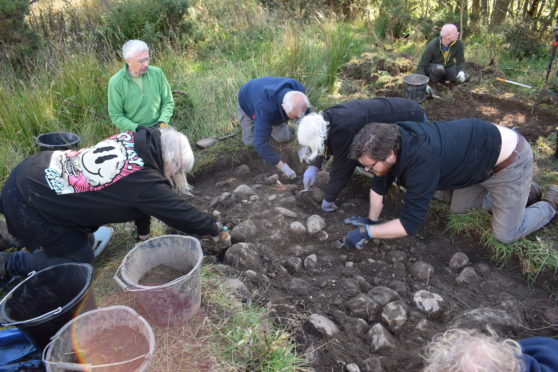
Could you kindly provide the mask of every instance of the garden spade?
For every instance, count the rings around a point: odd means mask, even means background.
[[[235,133],[231,133],[221,137],[210,137],[201,139],[196,142],[196,146],[200,148],[200,149],[204,149],[214,145],[219,141],[221,141],[234,136],[237,134]]]

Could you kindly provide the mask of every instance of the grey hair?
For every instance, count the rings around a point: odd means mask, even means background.
[[[298,141],[300,145],[309,147],[311,152],[306,161],[312,161],[319,155],[323,155],[325,151],[325,144],[328,134],[329,122],[325,121],[321,113],[311,113],[302,118],[298,125],[297,132]]]
[[[426,347],[425,361],[427,366],[422,372],[440,372],[444,371],[461,372],[521,372],[525,368],[521,359],[521,348],[518,343],[510,339],[501,339],[496,336],[488,336],[475,330],[457,329],[451,329],[438,335]]]
[[[125,60],[131,57],[138,52],[149,51],[149,49],[146,43],[140,40],[128,40],[122,47],[122,53],[123,57]]]
[[[457,32],[458,32],[457,27],[453,24],[447,24],[443,25],[440,31],[440,37],[444,37],[445,36],[449,33],[455,30]]]
[[[194,164],[194,154],[187,137],[170,126],[168,127],[159,129],[161,136],[161,145],[164,167],[164,176],[171,184],[175,188],[179,194],[186,194],[191,195],[191,191],[192,187],[188,184],[186,174],[192,171]]]
[[[295,111],[299,119],[303,117],[308,109],[311,107],[309,100],[305,94],[299,91],[288,91],[284,96],[282,101],[285,112],[289,113]]]

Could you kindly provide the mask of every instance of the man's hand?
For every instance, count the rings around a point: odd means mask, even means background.
[[[303,180],[304,188],[307,189],[313,185],[316,181],[317,180],[318,168],[315,166],[309,166],[305,172],[304,173]]]
[[[373,238],[369,234],[366,225],[364,225],[348,233],[345,237],[343,242],[346,247],[350,249],[356,249],[361,250],[366,240]]]
[[[427,84],[425,91],[427,95],[432,96],[434,93],[433,89],[428,85]]]
[[[321,209],[326,212],[331,212],[336,210],[337,208],[338,210],[338,206],[336,206],[335,202],[329,202],[324,199],[322,201]]]
[[[286,177],[290,179],[294,179],[296,178],[296,174],[295,171],[290,168],[287,163],[281,162],[280,161],[278,168]]]
[[[355,216],[345,219],[343,222],[346,224],[348,224],[359,227],[360,226],[371,225],[379,223],[377,222],[379,221],[374,221],[366,217],[361,217]]]
[[[464,71],[459,71],[459,73],[457,75],[456,79],[458,83],[463,83],[465,80],[465,75]]]

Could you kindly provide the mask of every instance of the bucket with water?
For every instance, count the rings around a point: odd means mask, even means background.
[[[80,137],[73,133],[63,132],[54,132],[50,133],[42,134],[35,138],[35,142],[39,149],[40,150],[61,150],[76,149],[80,141]]]
[[[429,77],[424,75],[418,74],[412,74],[403,76],[403,81],[404,97],[419,103],[423,101],[426,97],[426,86],[429,81]]]
[[[70,321],[59,330],[43,351],[43,359],[47,371],[57,372],[68,371],[123,372],[139,372],[147,369],[154,351],[155,343],[154,335],[151,327],[147,321],[132,309],[126,306],[117,305],[111,307],[101,308],[84,313]]]
[[[66,323],[78,314],[96,308],[95,302],[91,288],[93,267],[89,264],[66,263],[52,266],[37,272],[32,272],[0,301],[0,320],[3,326],[16,326],[39,350],[43,349],[53,335]]]
[[[125,290],[134,292],[137,296],[138,303],[143,309],[149,321],[160,326],[177,325],[185,322],[199,310],[201,299],[201,287],[200,270],[203,254],[199,240],[193,237],[180,235],[166,235],[150,239],[135,246],[124,258],[114,277],[115,281]]]

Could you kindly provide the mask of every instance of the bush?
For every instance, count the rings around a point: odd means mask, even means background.
[[[162,0],[158,1],[148,0],[122,0],[109,8],[104,16],[104,25],[102,33],[109,42],[115,47],[119,47],[126,41],[132,39],[141,39],[148,43],[154,43],[172,35],[178,35],[184,33],[188,33],[191,27],[185,18],[186,13],[189,6],[188,0]]]
[[[411,15],[412,11],[412,5],[406,0],[382,0],[379,7],[380,11],[375,23],[375,30],[382,38],[387,36],[395,38],[399,38],[408,36],[408,27],[414,23]]]
[[[520,59],[528,59],[534,57],[547,57],[545,46],[541,44],[541,40],[537,37],[536,33],[531,31],[528,24],[519,23],[509,25],[504,28],[504,34],[509,46],[507,50],[507,54],[512,57]]]
[[[0,63],[8,63],[15,67],[19,67],[29,60],[32,59],[36,52],[40,41],[38,35],[30,29],[29,25],[25,22],[25,18],[29,11],[29,5],[27,0],[0,0],[0,46],[2,51],[0,55]]]

